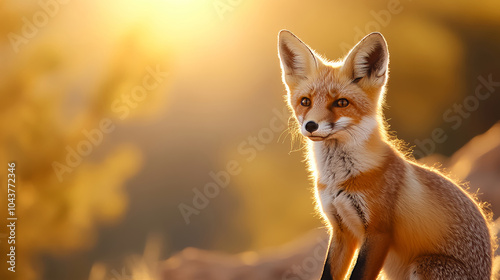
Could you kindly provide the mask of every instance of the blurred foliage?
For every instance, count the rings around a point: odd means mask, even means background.
[[[43,9],[37,1],[21,2],[8,0],[0,2],[0,128],[0,163],[16,161],[18,185],[18,261],[23,268],[16,276],[20,279],[87,279],[91,266],[96,279],[111,275],[112,267],[103,263],[116,262],[140,250],[149,232],[156,232],[172,241],[170,254],[187,246],[236,252],[282,244],[322,224],[314,209],[313,194],[299,144],[292,145],[277,133],[250,162],[238,150],[239,145],[268,126],[275,109],[282,110],[284,93],[276,50],[276,36],[280,29],[287,28],[328,59],[338,59],[364,35],[373,31],[381,31],[388,41],[391,58],[386,114],[393,131],[412,146],[416,139],[428,139],[435,128],[441,127],[449,137],[444,144],[436,144],[434,152],[450,155],[476,135],[485,131],[497,121],[500,96],[496,91],[455,130],[443,118],[443,113],[474,93],[480,76],[492,75],[494,81],[500,80],[500,3],[495,0],[477,2],[465,1],[316,1],[306,4],[287,1],[219,1],[185,0],[72,1],[58,6],[58,11],[26,42],[14,47],[8,34],[21,34],[25,24]],[[194,189],[212,181],[209,172],[223,170],[230,159],[241,163],[242,173],[231,178],[230,184],[186,225],[178,209],[179,203],[191,203]],[[52,166],[53,162],[66,162],[67,147],[74,148],[86,138],[82,131],[95,129],[107,117],[116,126],[71,173],[65,173],[60,183]],[[158,67],[170,76],[123,118],[112,109],[112,104],[142,83],[148,68]],[[0,197],[3,208],[6,185],[2,184]],[[7,244],[0,234],[0,248],[3,253]],[[5,182],[6,172],[0,171],[0,181]],[[0,278],[5,279],[7,271],[2,268]],[[0,219],[5,221],[6,213],[2,209]],[[105,224],[115,226],[102,229]]]
[[[16,165],[16,210],[18,219],[16,241],[17,271],[14,275],[5,268],[5,253],[9,246],[4,238],[0,240],[3,264],[0,273],[0,279],[39,279],[42,271],[37,259],[42,254],[64,255],[78,250],[91,248],[95,243],[98,224],[116,223],[127,207],[128,197],[124,191],[124,183],[139,170],[142,156],[138,148],[130,144],[116,144],[104,151],[100,146],[106,145],[112,135],[103,132],[102,142],[91,146],[89,156],[83,156],[82,162],[64,172],[59,180],[52,163],[56,162],[67,165],[68,149],[77,150],[82,141],[88,141],[83,132],[98,129],[102,120],[109,118],[114,128],[129,120],[123,120],[111,109],[112,102],[141,82],[147,66],[154,67],[165,62],[165,54],[152,54],[151,49],[137,43],[147,38],[147,34],[129,29],[108,30],[99,35],[104,38],[91,38],[83,34],[92,33],[91,27],[74,20],[73,16],[79,16],[79,9],[62,5],[57,9],[74,14],[50,18],[50,26],[41,28],[28,43],[20,45],[17,53],[7,36],[13,32],[22,35],[22,17],[28,18],[42,9],[37,1],[30,4],[4,0],[0,5],[2,58],[0,84],[0,126],[4,132],[0,134],[0,162],[5,163],[14,161]],[[162,98],[158,95],[144,101],[132,115],[150,115],[156,105]],[[6,184],[1,184],[1,203],[0,220],[6,221]],[[81,11],[94,5],[74,2]],[[7,182],[5,169],[0,173],[2,182]],[[93,22],[105,28],[105,22]],[[105,38],[107,34],[111,35],[112,39]]]

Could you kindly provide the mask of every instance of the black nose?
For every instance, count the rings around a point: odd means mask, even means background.
[[[317,130],[318,128],[318,124],[313,121],[310,121],[306,123],[305,128],[307,131],[311,133]]]

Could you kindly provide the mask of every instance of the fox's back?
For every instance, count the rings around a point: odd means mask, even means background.
[[[411,263],[418,255],[442,255],[451,257],[466,267],[474,279],[489,279],[492,265],[492,241],[489,231],[487,218],[473,198],[452,181],[437,172],[407,161],[406,183],[402,186],[396,205],[396,212],[394,224],[394,245],[393,250],[388,257],[385,271],[389,274],[391,270],[391,258],[395,262]],[[391,254],[395,254],[399,257],[397,261]],[[392,279],[401,279],[396,277]]]

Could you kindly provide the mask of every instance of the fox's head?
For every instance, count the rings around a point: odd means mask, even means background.
[[[292,109],[299,124],[301,133],[313,141],[336,140],[343,142],[356,141],[369,136],[373,130],[379,128],[378,124],[385,87],[388,76],[388,67],[389,55],[385,38],[379,33],[371,33],[361,40],[341,62],[328,62],[324,60],[293,34],[286,30],[282,30],[279,34],[278,50],[281,63],[283,81],[287,87],[289,104]]]

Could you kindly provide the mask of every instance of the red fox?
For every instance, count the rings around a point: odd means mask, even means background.
[[[437,171],[419,165],[408,159],[389,139],[382,113],[382,108],[388,75],[389,52],[386,41],[380,33],[371,33],[361,40],[342,61],[330,62],[322,58],[289,31],[283,30],[279,33],[278,48],[283,80],[288,92],[288,105],[293,111],[302,134],[309,139],[309,164],[314,177],[318,203],[332,231],[331,241],[322,279],[344,279],[350,275],[350,279],[376,279],[383,276],[390,279],[491,279],[493,250],[495,242],[490,231],[489,219],[478,202],[451,180]]]

